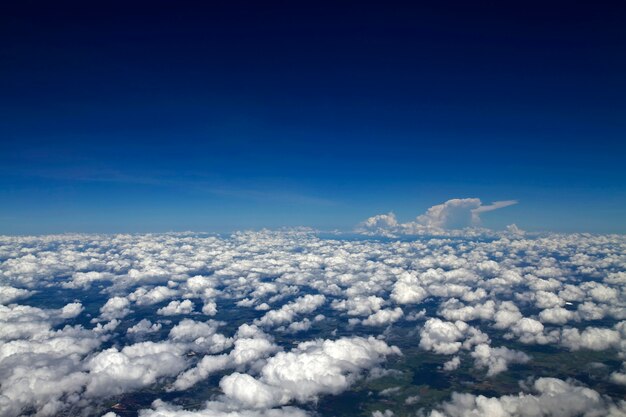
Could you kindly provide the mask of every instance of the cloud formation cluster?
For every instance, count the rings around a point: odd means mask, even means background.
[[[509,231],[478,237],[471,231],[401,240],[321,238],[309,230],[243,232],[224,237],[190,234],[133,235],[73,235],[0,238],[0,415],[54,416],[70,409],[85,414],[104,414],[107,399],[145,389],[162,389],[169,396],[181,394],[199,384],[214,381],[215,396],[194,412],[158,400],[141,416],[261,416],[306,415],[302,403],[310,407],[327,395],[339,395],[365,378],[398,373],[398,369],[384,369],[389,360],[402,361],[406,345],[413,356],[427,353],[440,359],[440,373],[451,374],[468,369],[486,381],[529,365],[537,366],[532,347],[544,346],[566,354],[601,352],[607,359],[601,383],[617,392],[626,382],[626,238],[617,235],[549,234],[535,236]],[[523,382],[523,392],[489,397],[460,392],[423,414],[434,416],[505,416],[556,415],[618,415],[624,404],[593,387],[556,375]],[[489,205],[468,198],[432,208],[416,224],[433,230],[505,205]],[[372,219],[373,230],[402,227],[393,217]],[[401,402],[418,408],[424,405],[414,393]],[[571,407],[559,412],[554,399]],[[381,395],[400,395],[398,389]]]

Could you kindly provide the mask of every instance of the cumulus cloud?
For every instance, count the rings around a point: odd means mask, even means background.
[[[109,348],[97,354],[85,364],[85,369],[89,371],[89,381],[86,387],[86,395],[92,397],[100,397],[114,395],[153,384],[161,377],[178,375],[187,366],[183,354],[185,350],[182,346],[166,342],[143,342],[127,346],[120,350],[116,348]]]
[[[100,308],[100,314],[101,319],[105,320],[120,319],[131,313],[130,307],[130,302],[127,298],[118,296],[108,299],[104,306]]]
[[[457,353],[463,345],[463,341],[471,328],[465,323],[461,321],[451,322],[447,322],[436,318],[432,318],[427,320],[420,332],[420,338],[419,345],[421,349],[432,351],[439,354],[444,354],[448,355]]]
[[[193,311],[195,307],[194,303],[190,300],[187,299],[182,301],[174,300],[176,301],[171,301],[168,305],[157,310],[157,314],[166,316],[179,315],[184,315],[189,314]]]
[[[133,326],[129,327],[127,330],[127,334],[134,335],[132,334],[138,335],[142,335],[150,333],[154,333],[160,331],[162,327],[162,323],[153,323],[149,320],[143,319]]]
[[[507,370],[510,363],[522,364],[528,362],[531,358],[523,352],[513,350],[503,347],[492,348],[487,344],[483,343],[478,345],[477,345],[471,355],[475,360],[475,365],[480,368],[487,368],[487,376],[493,376]]]
[[[626,403],[622,402],[616,404],[603,398],[599,393],[591,389],[577,385],[571,382],[553,378],[538,378],[533,385],[533,393],[522,392],[517,395],[507,395],[499,397],[489,397],[464,393],[453,393],[451,401],[445,403],[437,410],[432,411],[428,416],[433,417],[466,417],[473,416],[496,417],[527,417],[544,416],[549,417],[601,416],[614,417],[622,416],[626,410]]]
[[[262,326],[276,326],[278,325],[292,322],[297,315],[306,314],[313,312],[323,304],[325,303],[326,297],[321,294],[316,294],[314,295],[308,294],[298,298],[292,302],[284,305],[280,309],[268,311],[261,319],[255,321],[255,324]]]
[[[456,198],[431,207],[422,215],[417,216],[415,222],[399,223],[393,213],[377,215],[369,218],[357,225],[357,231],[384,235],[396,233],[405,234],[419,234],[423,232],[431,232],[446,229],[461,229],[479,225],[481,214],[517,204],[516,200],[497,201],[485,206],[479,198]]]
[[[364,325],[369,326],[379,326],[388,325],[393,323],[397,321],[404,315],[403,311],[399,306],[394,309],[383,309],[376,312],[372,314],[365,319],[360,322]]]
[[[224,377],[219,385],[227,396],[252,408],[263,408],[285,404],[294,399],[300,402],[312,401],[320,394],[336,394],[345,390],[352,384],[362,371],[380,363],[386,355],[400,354],[398,347],[391,347],[382,341],[371,338],[352,337],[335,340],[321,340],[301,343],[290,352],[281,352],[270,358],[261,370],[259,379],[246,374],[236,373]]]
[[[25,289],[21,289],[6,285],[0,285],[0,304],[8,304],[17,300],[25,298],[31,295],[33,292]]]
[[[0,414],[4,416],[21,416],[26,409],[36,409],[39,415],[45,416],[57,414],[66,407],[67,402],[78,401],[77,393],[81,392],[89,377],[82,369],[82,360],[93,351],[106,339],[106,335],[85,329],[80,326],[66,326],[59,330],[53,330],[54,325],[67,317],[72,317],[83,308],[78,302],[57,310],[48,310],[26,306],[0,306],[0,394]]]
[[[231,368],[244,369],[245,366],[253,364],[262,359],[279,350],[279,347],[275,344],[271,338],[257,327],[244,324],[239,328],[234,341],[234,347],[228,354],[218,355],[205,355],[194,368],[188,370],[178,376],[171,389],[180,391],[187,389],[216,372]],[[176,330],[175,335],[180,333],[180,330]]]

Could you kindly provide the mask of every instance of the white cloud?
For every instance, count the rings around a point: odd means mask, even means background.
[[[76,317],[81,314],[81,313],[84,309],[83,305],[79,302],[74,302],[66,305],[61,309],[60,316],[65,319],[75,318]]]
[[[176,301],[171,301],[168,305],[157,310],[157,314],[166,316],[179,315],[186,315],[192,313],[195,307],[194,303],[190,300],[187,299],[182,301],[174,300]]]
[[[488,345],[483,343],[476,346],[471,355],[475,360],[475,365],[480,368],[488,367],[487,376],[493,376],[507,370],[509,362],[510,363],[524,364],[530,360],[529,356],[522,352],[509,349],[505,347],[501,347],[493,348]]]
[[[130,303],[128,299],[124,297],[116,296],[108,299],[104,306],[100,308],[100,314],[101,319],[106,320],[119,319],[124,317],[129,314],[130,314],[131,310],[129,309]]]
[[[20,289],[5,285],[0,285],[0,304],[8,304],[17,300],[25,298],[31,295],[34,292],[24,289]]]
[[[361,371],[372,367],[382,361],[385,356],[393,354],[400,354],[398,348],[388,346],[385,342],[371,338],[352,337],[334,340],[303,342],[290,352],[281,352],[270,358],[261,370],[259,379],[243,374],[235,373],[223,378],[220,384],[226,395],[249,407],[262,408],[285,404],[294,399],[300,402],[312,401],[320,394],[336,394],[348,388],[359,375]]]
[[[478,329],[462,321],[458,320],[454,322],[443,321],[437,318],[429,318],[420,331],[420,336],[419,347],[422,349],[445,355],[456,354],[461,348],[466,349],[470,349],[475,345],[489,342],[488,336]]]
[[[142,342],[133,345],[127,346],[120,350],[116,348],[109,348],[97,354],[86,362],[85,369],[89,371],[89,381],[86,387],[86,395],[90,397],[101,397],[119,394],[153,384],[161,377],[176,375],[188,366],[183,356],[185,348],[179,345],[166,342],[157,343],[151,342]]]
[[[234,347],[228,354],[218,355],[207,355],[202,358],[195,367],[179,375],[171,388],[173,390],[185,390],[214,373],[229,368],[240,368],[245,365],[253,364],[258,361],[279,350],[278,346],[274,344],[270,337],[255,326],[251,326],[244,324],[239,329],[235,336]]]
[[[449,200],[444,203],[430,207],[425,213],[417,217],[417,222],[424,226],[432,228],[442,228],[459,229],[477,223],[478,217],[474,215],[474,211],[481,207],[481,201],[477,198],[465,198],[463,199],[453,199]]]
[[[262,318],[255,321],[255,324],[262,326],[275,326],[292,322],[297,315],[306,314],[313,312],[323,304],[325,303],[326,299],[324,295],[318,294],[313,295],[309,294],[298,298],[292,302],[284,305],[279,310],[272,310],[266,313]]]
[[[452,371],[457,370],[461,363],[460,357],[456,356],[444,363],[443,368],[446,371]]]
[[[383,309],[376,312],[372,314],[362,321],[362,324],[368,326],[381,326],[391,324],[399,320],[404,314],[402,309],[398,307],[394,309]]]
[[[615,404],[606,400],[596,391],[569,382],[554,378],[539,378],[534,382],[533,389],[534,393],[527,393],[523,392],[516,395],[507,395],[499,397],[486,397],[486,396],[461,393],[453,393],[451,401],[445,403],[428,415],[431,417],[468,417],[472,416],[493,417],[534,417],[539,416],[552,417],[601,416],[621,417],[626,410],[626,403]]]
[[[377,215],[369,218],[357,225],[357,231],[370,234],[392,235],[397,234],[414,234],[431,233],[446,229],[461,229],[479,225],[481,214],[517,204],[516,200],[497,201],[488,205],[483,205],[479,198],[456,198],[431,207],[423,214],[418,216],[415,222],[399,223],[393,213]]]
[[[143,319],[136,324],[137,325],[132,326],[127,329],[127,334],[132,334],[141,335],[145,334],[154,333],[160,331],[162,327],[161,323],[153,323],[149,320]]]
[[[332,303],[332,308],[341,311],[347,311],[347,314],[351,316],[368,316],[380,310],[385,301],[383,298],[376,296],[369,296],[367,297],[357,296],[353,298],[342,300],[334,300]]]

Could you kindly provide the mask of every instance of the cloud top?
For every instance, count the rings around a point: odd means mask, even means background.
[[[357,226],[357,231],[368,233],[374,233],[387,234],[391,233],[412,234],[432,233],[444,230],[456,230],[479,226],[481,221],[481,214],[517,204],[518,200],[511,200],[497,201],[487,205],[483,204],[479,198],[455,198],[431,207],[423,214],[417,216],[415,222],[399,223],[394,213],[375,215],[365,220]]]

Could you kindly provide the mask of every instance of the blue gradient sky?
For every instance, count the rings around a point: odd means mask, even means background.
[[[516,199],[520,204],[483,215],[484,226],[499,228],[512,222],[527,230],[626,232],[626,5],[622,3],[522,2],[471,3],[464,1],[433,4],[285,2],[208,2],[58,3],[25,1],[0,9],[0,233],[101,232],[191,230],[229,231],[233,229],[300,225],[348,229],[370,215],[394,211],[403,222],[450,198],[479,197],[485,202]]]

